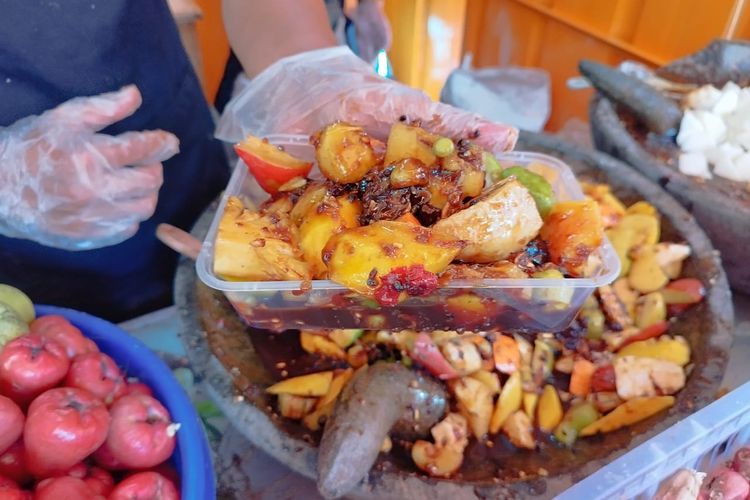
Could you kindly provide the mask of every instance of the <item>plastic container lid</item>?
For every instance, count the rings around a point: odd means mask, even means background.
[[[750,444],[750,381],[692,415],[676,424],[605,466],[556,497],[561,500],[603,500],[640,498],[649,499],[655,494],[660,483],[681,468],[689,468],[707,473],[731,458],[737,449]]]

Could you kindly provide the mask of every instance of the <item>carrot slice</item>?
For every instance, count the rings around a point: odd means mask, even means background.
[[[570,393],[576,396],[585,397],[589,394],[591,388],[592,378],[596,370],[596,366],[588,360],[583,359],[579,359],[574,362],[573,371],[571,375],[569,390]]]
[[[512,338],[504,335],[499,335],[493,343],[493,354],[495,366],[498,371],[505,374],[511,374],[517,370],[521,364],[521,359],[519,347],[516,341]]]

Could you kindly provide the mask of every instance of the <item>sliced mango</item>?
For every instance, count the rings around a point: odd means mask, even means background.
[[[391,128],[387,142],[384,164],[389,165],[401,160],[408,158],[414,158],[420,161],[427,167],[431,166],[436,163],[437,158],[433,151],[432,146],[438,137],[418,127],[412,126],[402,123],[394,123]]]
[[[497,402],[491,418],[489,430],[493,434],[498,432],[502,428],[505,421],[510,415],[521,408],[522,398],[521,377],[520,372],[516,371],[509,378],[502,390]]]
[[[322,335],[312,333],[305,331],[300,331],[300,339],[301,347],[307,352],[339,359],[346,359],[346,352],[334,342]]]
[[[330,238],[323,252],[323,260],[327,265],[330,279],[364,295],[372,296],[379,278],[389,273],[395,268],[421,265],[428,271],[436,274],[442,272],[455,257],[463,246],[461,242],[446,237],[429,229],[402,222],[388,221],[379,221],[367,226],[344,230]]]
[[[534,421],[537,408],[539,400],[539,395],[534,392],[523,392],[523,409],[524,411],[532,422]]]
[[[659,291],[649,293],[639,298],[636,305],[636,317],[635,324],[639,329],[643,329],[655,324],[665,321],[667,317],[667,313],[666,304],[663,296]]]
[[[543,431],[549,433],[560,423],[563,417],[563,409],[557,391],[554,386],[548,384],[544,388],[538,407],[538,412],[537,416],[539,428]]]
[[[291,378],[279,382],[267,388],[266,392],[272,394],[290,394],[298,396],[311,397],[318,397],[323,396],[328,393],[333,377],[333,371],[324,371]]]
[[[481,370],[476,372],[468,376],[479,381],[489,388],[493,396],[500,393],[501,387],[500,381],[498,376],[496,373],[485,370]]]
[[[625,402],[606,415],[581,430],[579,435],[583,437],[590,436],[599,433],[607,433],[638,422],[654,415],[670,407],[674,404],[675,400],[674,396],[653,396],[655,397],[635,398]]]
[[[632,263],[628,278],[630,286],[635,290],[642,293],[648,293],[656,291],[665,286],[669,281],[669,279],[662,269],[658,262],[654,249],[651,247],[642,250]]]

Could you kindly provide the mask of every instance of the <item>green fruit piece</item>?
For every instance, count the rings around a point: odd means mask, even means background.
[[[555,429],[553,434],[556,440],[560,443],[566,446],[571,446],[575,441],[577,437],[578,432],[572,424],[563,420]]]
[[[351,345],[363,334],[364,330],[362,329],[336,329],[329,332],[329,338],[333,341],[340,347],[344,349]]]
[[[519,166],[512,166],[501,171],[500,178],[503,179],[513,176],[528,189],[535,201],[540,215],[545,218],[555,203],[555,196],[551,184],[541,175],[537,174]]]
[[[605,326],[605,318],[603,312],[597,307],[595,308],[585,308],[580,311],[579,318],[582,319],[586,327],[586,338],[595,340],[601,338],[604,332]]]
[[[492,153],[485,151],[483,155],[483,163],[485,171],[488,173],[493,183],[502,179],[501,175],[503,170],[501,166]]]
[[[435,141],[432,147],[433,152],[437,157],[444,158],[450,156],[455,150],[455,146],[453,142],[450,138],[445,137],[441,137]]]
[[[4,284],[0,284],[0,302],[4,303],[11,307],[20,317],[25,323],[31,323],[35,318],[35,313],[34,306],[30,298],[22,291],[12,286]]]
[[[566,446],[571,446],[577,438],[580,431],[585,427],[599,419],[600,414],[596,408],[590,402],[583,402],[570,407],[554,432],[554,436],[557,441]]]
[[[29,332],[29,326],[11,306],[0,301],[0,349],[7,343],[15,338]]]

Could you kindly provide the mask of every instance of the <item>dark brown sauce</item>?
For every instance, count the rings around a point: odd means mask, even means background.
[[[455,479],[480,482],[498,479],[504,482],[520,481],[551,474],[570,472],[580,465],[580,455],[595,454],[601,438],[595,437],[577,442],[572,449],[560,446],[548,435],[535,428],[535,439],[538,445],[535,450],[520,449],[511,444],[505,435],[499,434],[482,441],[472,438],[464,454],[464,463]],[[277,334],[251,329],[250,340],[265,369],[277,380],[284,378],[282,371],[287,371],[286,377],[290,377],[345,366],[339,361],[307,353],[300,347],[298,331],[292,330]],[[418,472],[411,457],[410,443],[396,441],[392,450],[388,455],[381,455],[378,466],[384,469],[395,467],[401,470]],[[299,423],[285,419],[279,419],[293,436],[308,434],[314,443],[319,443],[320,433],[310,433]],[[628,430],[608,434],[608,445],[627,446],[630,436]],[[563,390],[567,390],[570,376],[553,371],[553,375],[547,382]],[[575,337],[575,333],[563,332],[561,336],[570,335]],[[379,357],[386,357],[389,353],[384,353]]]
[[[479,294],[485,307],[483,313],[458,309],[440,297],[434,296],[400,304],[396,307],[375,307],[372,300],[346,293],[334,297],[332,303],[315,306],[285,307],[275,304],[276,297],[269,298],[264,304],[251,307],[236,303],[236,308],[250,326],[275,331],[280,331],[293,325],[308,325],[310,329],[319,328],[411,329],[426,330],[446,329],[462,331],[472,329],[497,329],[509,332],[537,332],[556,331],[566,328],[578,312],[570,308],[560,310],[550,309],[543,303],[535,303],[523,297],[516,297],[510,290],[502,303],[492,298]],[[450,296],[460,293],[448,290]],[[280,295],[277,300],[284,300]],[[517,308],[512,305],[518,303]]]

